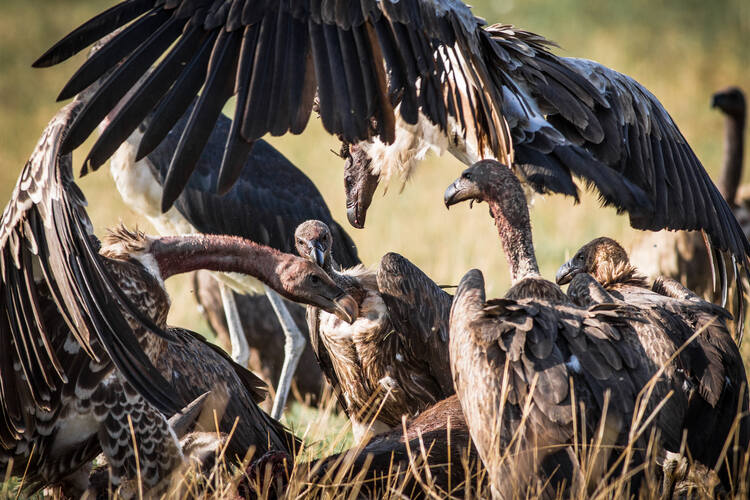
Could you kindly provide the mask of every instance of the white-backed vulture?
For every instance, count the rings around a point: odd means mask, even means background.
[[[293,230],[301,223],[309,219],[321,219],[329,225],[336,236],[338,257],[347,268],[359,264],[356,247],[350,237],[332,217],[323,197],[310,179],[271,145],[261,139],[257,141],[241,170],[237,180],[226,194],[219,196],[215,191],[223,150],[232,122],[223,115],[219,116],[198,161],[194,172],[172,208],[162,214],[160,207],[163,186],[172,154],[188,122],[188,113],[178,121],[155,150],[139,161],[135,161],[137,151],[150,121],[150,117],[134,132],[112,157],[110,169],[123,200],[138,213],[146,217],[163,235],[203,233],[235,235],[286,252],[293,252]],[[271,414],[275,418],[281,418],[293,376],[306,342],[284,302],[278,294],[251,276],[239,274],[213,273],[222,285],[222,299],[232,344],[233,358],[245,367],[249,362],[250,350],[232,291],[248,294],[266,293],[285,336],[284,363],[276,387],[276,396]]]
[[[652,325],[663,325],[672,338],[675,345],[684,346],[676,361],[676,369],[685,371],[692,377],[688,379],[691,405],[690,419],[700,424],[709,434],[692,431],[687,437],[688,450],[703,449],[699,461],[710,466],[718,463],[726,439],[716,434],[719,429],[726,434],[740,414],[748,411],[747,379],[741,354],[725,323],[732,318],[724,309],[702,299],[674,279],[658,276],[650,286],[646,277],[631,263],[627,254],[620,244],[611,238],[599,237],[581,247],[570,260],[561,266],[556,276],[557,284],[571,283],[568,294],[577,305],[587,307],[596,303],[621,301],[637,308],[648,318],[648,322],[632,325],[636,329],[644,329],[643,338],[647,338]],[[583,273],[590,275],[610,297],[590,297],[575,281],[575,277]],[[743,416],[739,424],[739,445],[745,452],[750,441],[750,422]],[[656,363],[664,363],[671,354],[658,352],[660,346],[656,343],[650,356]],[[726,485],[730,482],[726,469],[722,468],[723,480]],[[700,333],[691,342],[691,331]]]
[[[153,150],[197,98],[166,175],[161,210],[169,209],[187,182],[225,102],[236,95],[235,117],[226,142],[216,189],[224,193],[236,179],[253,142],[266,134],[301,133],[307,124],[317,93],[317,107],[324,128],[366,152],[367,174],[392,177],[401,170],[407,176],[413,159],[429,148],[449,150],[466,164],[489,156],[515,166],[521,178],[538,191],[578,196],[574,176],[596,189],[603,203],[629,213],[634,228],[705,230],[718,263],[720,251],[728,252],[732,261],[718,266],[720,274],[746,267],[750,246],[730,209],[666,110],[652,94],[632,79],[592,61],[559,57],[551,52],[552,43],[535,34],[500,24],[487,28],[461,0],[348,1],[294,0],[271,2],[256,0],[125,0],[88,21],[53,46],[33,64],[38,67],[56,65],[106,35],[126,26],[76,72],[58,97],[70,98],[113,69],[77,120],[63,146],[63,153],[78,147],[116,106],[120,106],[108,133],[99,138],[85,162],[85,170],[99,167],[152,111],[156,111],[136,154],[139,159]],[[350,221],[362,225],[356,215]]]
[[[337,284],[358,302],[358,315],[350,325],[323,310],[312,307],[308,309],[308,321],[311,343],[324,373],[338,395],[341,406],[351,419],[356,441],[360,441],[370,433],[383,431],[401,424],[402,416],[412,416],[453,393],[448,356],[447,321],[451,298],[420,270],[405,258],[395,253],[388,253],[381,260],[377,269],[368,269],[362,266],[341,270],[331,251],[334,241],[328,226],[320,221],[307,221],[298,227],[295,234],[297,252],[320,265]]]
[[[477,270],[470,270],[461,281],[452,305],[450,323],[450,354],[454,382],[471,434],[488,472],[494,497],[507,498],[523,491],[551,498],[558,487],[589,495],[607,485],[601,480],[607,471],[648,465],[649,457],[644,453],[651,437],[661,458],[681,451],[685,432],[693,459],[713,467],[710,459],[729,436],[731,425],[706,426],[691,414],[699,406],[703,408],[727,393],[723,380],[715,385],[700,380],[707,370],[702,360],[680,355],[680,346],[695,332],[686,322],[656,323],[629,303],[596,303],[588,308],[577,307],[555,283],[542,279],[536,262],[526,198],[518,180],[509,168],[487,159],[470,167],[445,192],[446,206],[467,200],[486,201],[494,217],[513,283],[503,299],[486,300],[483,275]],[[639,473],[618,484],[637,494]],[[635,327],[646,320],[648,328]],[[622,448],[629,443],[635,448]]]

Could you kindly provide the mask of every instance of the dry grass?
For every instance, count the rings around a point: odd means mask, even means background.
[[[260,469],[249,475],[249,466],[255,458],[251,449],[240,463],[225,454],[227,442],[216,439],[215,464],[210,470],[202,470],[194,463],[177,472],[155,491],[143,492],[139,486],[130,484],[128,491],[140,498],[147,497],[191,500],[237,498],[238,490],[259,499],[275,498],[281,493],[287,499],[308,498],[343,499],[362,498],[403,499],[418,494],[420,498],[451,499],[486,498],[490,496],[489,477],[480,462],[464,455],[458,463],[443,464],[428,460],[430,449],[420,437],[417,445],[407,443],[408,463],[393,462],[390,469],[376,477],[367,474],[370,461],[363,466],[355,464],[354,457],[361,452],[355,445],[350,453],[341,453],[352,446],[349,420],[336,412],[336,399],[327,394],[314,418],[305,418],[300,412],[309,411],[297,405],[286,416],[286,422],[302,440],[302,446],[296,452],[290,473],[271,476],[271,469]],[[544,481],[528,484],[518,470],[524,469],[530,457],[535,460],[548,452],[566,448],[555,443],[534,449],[521,448],[527,433],[526,426],[534,426],[528,419],[533,402],[536,380],[532,380],[527,398],[519,404],[523,414],[508,443],[501,447],[499,427],[496,432],[499,454],[496,458],[507,491],[528,492],[521,499],[553,498],[564,500],[639,498],[662,498],[664,464],[670,462],[678,472],[674,491],[698,499],[716,498],[718,492],[722,498],[747,498],[750,493],[750,450],[738,441],[739,420],[748,416],[739,408],[719,458],[714,464],[693,463],[684,447],[679,454],[664,454],[659,445],[658,433],[652,426],[672,393],[659,400],[653,395],[665,371],[665,366],[659,369],[639,392],[634,405],[632,421],[623,423],[614,412],[608,412],[610,398],[619,396],[606,392],[601,419],[592,425],[584,420],[584,408],[571,407],[573,434],[569,446],[579,468],[573,475],[571,487],[564,491],[560,485],[555,496],[550,497]],[[446,467],[463,471],[464,481],[446,486],[436,479],[436,471]],[[720,487],[717,472],[724,463],[730,470],[731,494]],[[21,484],[7,481],[0,489],[0,498],[16,498]],[[509,388],[504,386],[496,422],[503,422],[502,414]],[[624,446],[615,442],[622,425],[628,430],[628,441]],[[337,460],[327,462],[325,468],[315,459],[340,454]],[[703,332],[698,330],[685,344],[683,348]],[[122,498],[120,491],[110,492],[110,498]],[[60,498],[56,491],[48,491],[49,498]],[[674,353],[668,364],[675,361],[682,348]],[[571,380],[571,399],[575,400],[575,388]],[[640,482],[640,490],[633,490],[636,477]]]
[[[717,172],[721,153],[721,117],[709,109],[709,96],[715,89],[736,83],[750,88],[750,51],[746,50],[750,34],[750,4],[743,0],[726,0],[719,5],[695,0],[665,0],[656,3],[645,0],[597,2],[580,0],[474,1],[475,12],[491,22],[506,21],[544,34],[562,45],[564,54],[593,58],[635,77],[662,100],[712,175]],[[388,251],[401,252],[441,284],[456,284],[467,269],[477,267],[484,271],[490,296],[501,295],[508,285],[507,270],[492,223],[481,204],[474,213],[462,205],[447,213],[442,204],[442,192],[463,167],[451,158],[429,158],[400,196],[397,184],[391,187],[386,199],[376,199],[368,217],[367,230],[351,231],[365,263],[373,263]],[[0,8],[0,199],[7,199],[24,163],[46,123],[59,107],[53,99],[78,63],[45,70],[31,70],[30,63],[57,38],[93,14],[111,5],[115,0],[58,0],[52,1],[4,0]],[[627,247],[637,233],[629,228],[626,218],[616,216],[612,210],[599,209],[590,195],[575,209],[569,200],[556,197],[535,200],[532,216],[538,257],[544,276],[551,276],[568,254],[593,237],[607,235],[621,240]],[[338,220],[345,221],[341,161],[329,151],[337,145],[313,122],[303,136],[275,138],[271,141],[316,182]],[[132,225],[139,220],[122,204],[107,173],[101,172],[81,180],[81,185],[90,202],[90,211],[98,232],[120,220]],[[301,411],[293,425],[315,445],[313,454],[321,455],[329,444],[339,451],[345,444],[334,437],[346,426],[330,412]],[[189,279],[173,278],[168,285],[174,301],[170,321],[206,334],[209,328],[196,309]],[[80,165],[82,154],[78,152],[75,165]]]
[[[203,472],[194,463],[179,471],[159,489],[162,493],[146,492],[147,497],[193,500],[237,498],[238,490],[259,499],[276,498],[281,490],[287,499],[315,498],[338,499],[369,498],[396,499],[410,498],[416,492],[422,498],[445,499],[487,498],[491,496],[488,475],[480,463],[465,456],[459,463],[443,464],[428,461],[429,450],[423,443],[408,448],[408,463],[394,463],[387,472],[375,478],[367,475],[367,464],[363,467],[354,465],[354,456],[360,451],[355,446],[353,453],[343,453],[323,470],[315,459],[339,453],[351,446],[348,420],[335,412],[336,400],[327,396],[315,418],[302,423],[287,420],[303,441],[288,476],[282,473],[272,478],[270,469],[260,471],[260,477],[248,474],[248,467],[255,458],[251,449],[239,465],[224,454],[225,448],[218,444],[216,466]],[[525,450],[520,448],[526,425],[532,403],[530,395],[521,406],[524,415],[512,438],[498,458],[507,486],[517,493],[527,488],[526,499],[551,498],[566,500],[639,498],[650,499],[662,498],[664,456],[658,445],[658,436],[650,427],[672,394],[655,401],[653,392],[663,372],[663,367],[638,394],[632,421],[623,423],[630,429],[626,446],[614,446],[612,425],[620,425],[618,417],[608,418],[607,410],[610,393],[605,396],[603,417],[596,425],[589,426],[581,419],[585,412],[572,408],[574,433],[571,448],[580,468],[573,477],[573,486],[564,492],[560,487],[556,495],[542,494],[546,482],[527,484],[514,474],[526,458],[547,453],[551,448]],[[694,499],[715,498],[719,491],[723,498],[746,498],[750,491],[750,472],[747,468],[750,450],[734,457],[739,419],[748,416],[738,411],[731,434],[724,443],[722,457],[714,464],[693,463],[688,453],[681,449],[681,457],[669,456],[678,472],[674,491]],[[463,470],[465,481],[445,488],[435,479],[436,469],[445,466]],[[741,463],[746,465],[732,468],[739,473],[731,477],[733,493],[729,494],[720,488],[717,472],[721,464]],[[17,486],[6,483],[2,498],[13,497]],[[633,479],[640,478],[640,490],[633,490]],[[638,454],[647,458],[642,464],[634,458]],[[134,484],[129,490],[143,496]],[[60,498],[56,492],[49,491],[50,498]],[[117,490],[109,498],[122,498]],[[593,435],[586,435],[586,429],[594,429]],[[535,391],[533,381],[528,394]],[[502,421],[502,414],[495,420]]]

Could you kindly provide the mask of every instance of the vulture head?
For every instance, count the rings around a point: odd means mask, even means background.
[[[717,108],[726,114],[736,118],[744,118],[746,111],[746,100],[743,91],[737,87],[730,87],[715,93],[712,97],[712,107]]]
[[[308,220],[299,225],[295,231],[295,247],[298,255],[311,261],[327,271],[331,268],[331,250],[333,242],[331,232],[327,224],[318,220]]]
[[[131,231],[121,226],[110,232],[100,252],[105,257],[139,264],[163,286],[163,280],[173,275],[203,269],[221,272],[236,272],[250,275],[258,279],[289,300],[318,307],[351,324],[358,315],[358,306],[354,299],[339,288],[319,266],[304,259],[269,248],[238,237],[222,235],[193,235],[153,237],[136,230]]]
[[[348,220],[352,226],[360,229],[364,227],[367,211],[371,203],[380,178],[370,172],[370,166],[371,160],[364,149],[355,144],[342,143],[341,155],[345,160],[344,170],[347,214]]]
[[[464,201],[488,202],[493,216],[497,219],[499,215],[504,221],[504,225],[517,228],[530,228],[530,223],[526,197],[518,179],[510,168],[494,160],[483,160],[474,164],[462,172],[461,176],[452,183],[446,190],[444,194],[444,200],[446,208]]]
[[[629,257],[624,248],[616,241],[607,237],[601,237],[593,240],[579,249],[574,256],[559,268],[556,275],[556,281],[560,286],[569,283],[577,274],[584,273],[590,274],[598,282],[605,286],[613,283],[629,281],[640,277],[635,267],[630,264]]]

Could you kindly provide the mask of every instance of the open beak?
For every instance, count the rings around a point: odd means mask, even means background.
[[[308,256],[310,260],[318,265],[318,266],[323,267],[325,259],[325,253],[326,247],[319,241],[309,241],[309,252]]]
[[[564,285],[568,283],[572,280],[575,275],[582,271],[581,269],[573,263],[572,259],[562,265],[558,270],[555,277],[556,283],[559,285]]]
[[[344,294],[333,300],[334,308],[333,313],[340,319],[350,324],[354,322],[358,315],[358,306],[356,301],[348,294]]]
[[[460,202],[468,200],[478,200],[478,195],[476,187],[472,182],[462,177],[460,177],[453,182],[444,192],[444,202],[447,208]]]

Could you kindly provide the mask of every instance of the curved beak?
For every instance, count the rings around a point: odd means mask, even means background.
[[[371,174],[370,169],[371,160],[362,149],[350,147],[350,155],[344,164],[347,217],[350,224],[354,227],[360,229],[364,228],[367,212],[379,183],[379,176]]]
[[[468,200],[479,200],[479,193],[474,183],[462,177],[460,177],[453,182],[444,192],[444,202],[447,208],[460,202]]]
[[[340,319],[350,324],[354,322],[358,315],[358,304],[349,294],[344,294],[333,300],[334,308],[333,313]]]
[[[577,274],[581,272],[581,270],[578,266],[574,264],[572,258],[562,265],[558,270],[555,277],[556,283],[559,285],[563,285],[569,283],[573,278]]]
[[[323,267],[325,260],[325,254],[326,248],[320,241],[314,240],[309,242],[308,243],[309,247],[309,251],[308,258],[319,266]]]
[[[356,202],[353,205],[347,208],[347,218],[350,224],[354,227],[358,229],[363,229],[365,224],[367,209],[369,207],[364,207],[362,203]]]

